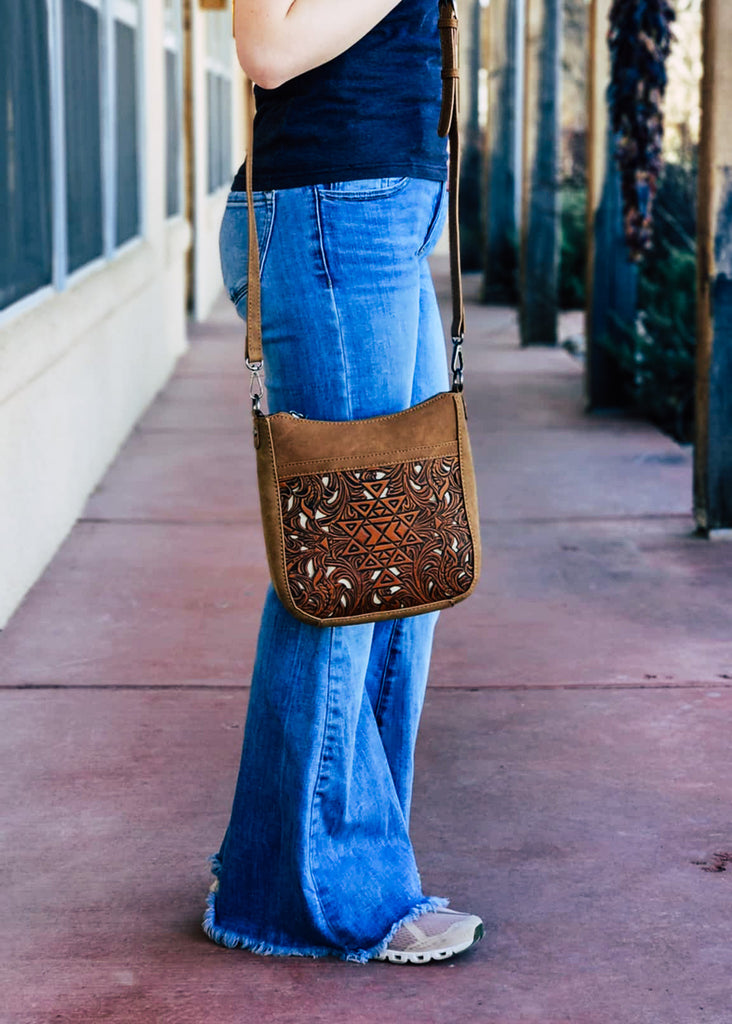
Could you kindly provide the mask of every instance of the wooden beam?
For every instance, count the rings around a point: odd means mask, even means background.
[[[628,259],[623,233],[619,172],[613,156],[614,141],[609,122],[607,90],[610,79],[610,56],[607,42],[608,18],[612,0],[592,0],[590,9],[588,83],[588,174],[587,215],[588,233],[585,384],[587,404],[590,409],[616,407],[628,403],[618,362],[605,345],[627,327],[632,327],[636,315],[637,269]]]
[[[562,0],[526,0],[525,91],[524,104],[523,187],[520,260],[520,323],[522,344],[556,344],[558,333],[558,282],[560,233],[559,176]]]
[[[701,94],[702,113],[699,175],[696,439],[694,477],[694,510],[699,532],[732,527],[732,61],[732,4],[727,0],[703,0],[703,37],[704,71]]]

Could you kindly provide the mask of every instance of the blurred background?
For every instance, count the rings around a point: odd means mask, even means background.
[[[0,222],[0,627],[45,567],[135,423],[169,377],[186,344],[187,320],[205,320],[222,288],[216,238],[229,184],[244,155],[245,85],[233,48],[229,0],[0,0],[3,28],[0,44]],[[664,166],[654,208],[652,247],[639,259],[628,258],[607,96],[611,70],[607,39],[611,0],[465,0],[460,4],[464,146],[462,180],[463,258],[466,270],[480,276],[483,301],[519,306],[522,345],[564,345],[584,363],[587,409],[622,408],[650,419],[682,444],[694,438],[697,341],[697,229],[703,0],[677,0],[665,104]],[[701,529],[732,525],[732,501],[697,492],[697,521]],[[722,108],[728,88],[721,87],[715,104]],[[710,150],[707,165],[720,165]]]

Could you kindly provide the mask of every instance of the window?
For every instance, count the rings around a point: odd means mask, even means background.
[[[138,12],[137,0],[116,0],[113,30],[114,44],[116,121],[115,130],[117,198],[116,207],[115,242],[120,245],[140,233],[140,202],[138,96],[138,58],[137,54]]]
[[[166,113],[166,213],[170,217],[182,213],[182,139],[183,135],[182,114],[182,101],[181,22],[180,0],[165,0],[165,91]]]
[[[87,0],[63,0],[63,65],[65,128],[67,226],[67,269],[70,273],[104,253],[103,227],[101,106],[100,51],[100,17],[97,5]]]
[[[52,282],[52,220],[50,90],[48,61],[49,29],[45,0],[25,0],[22,5],[15,0],[0,0],[0,22],[3,27],[0,37],[0,223],[2,227],[2,241],[0,245],[0,310]]]
[[[207,57],[206,72],[208,127],[208,192],[212,193],[230,181],[232,173],[232,146],[231,129],[232,107],[232,57],[231,16],[229,12],[206,12]]]
[[[139,0],[22,0],[0,0],[3,31],[0,36],[0,215],[4,236],[0,251],[0,310],[49,284],[63,288],[69,275],[101,257],[111,257],[117,247],[140,233],[139,70]]]

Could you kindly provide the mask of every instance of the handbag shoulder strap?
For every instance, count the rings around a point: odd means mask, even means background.
[[[449,137],[449,240],[452,301],[452,322],[451,331],[453,347],[452,366],[454,392],[463,390],[463,367],[462,346],[464,339],[464,310],[462,286],[458,208],[460,155],[459,108],[458,20],[455,0],[440,0],[438,21],[442,56],[442,97],[438,134]],[[246,364],[253,374],[251,396],[257,410],[262,392],[260,377],[263,359],[262,341],[260,268],[258,240],[253,200],[253,130],[255,107],[253,85],[250,81],[248,92],[248,133],[246,167],[246,190],[248,201],[248,288],[247,309]]]
[[[442,102],[438,130],[440,137],[449,136],[449,242],[452,298],[452,321],[451,332],[454,349],[453,356],[453,386],[455,390],[462,390],[462,347],[465,327],[460,254],[459,207],[460,158],[459,105],[458,19],[455,0],[440,0],[438,21],[442,52]]]

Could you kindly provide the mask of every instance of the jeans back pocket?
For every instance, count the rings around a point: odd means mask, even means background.
[[[410,179],[403,177],[389,177],[358,179],[328,183],[317,187],[320,194],[327,198],[359,201],[384,198],[397,194],[405,189]]]
[[[229,194],[219,236],[220,257],[224,284],[232,301],[238,309],[248,290],[248,206],[246,193],[237,191]],[[275,192],[254,192],[253,197],[260,264],[260,280],[264,273],[274,225]]]

